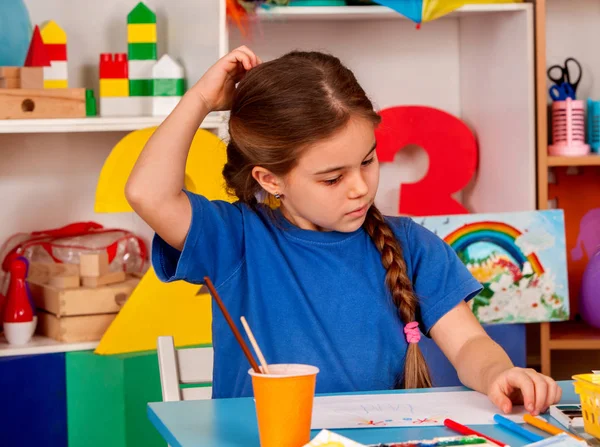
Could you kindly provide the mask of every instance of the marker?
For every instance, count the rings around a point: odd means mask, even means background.
[[[524,421],[533,426],[543,431],[553,435],[564,433],[580,441],[583,441],[583,439],[570,433],[559,428],[537,417],[535,417],[529,414],[525,414],[523,417]]]
[[[499,414],[495,414],[493,418],[495,422],[507,429],[515,433],[532,442],[542,441],[545,438],[524,428],[518,424],[507,418]]]
[[[481,433],[475,431],[454,421],[449,419],[444,419],[444,425],[448,428],[463,435],[474,435],[482,437],[495,444],[502,447],[511,447],[506,444],[500,442],[488,436]]]

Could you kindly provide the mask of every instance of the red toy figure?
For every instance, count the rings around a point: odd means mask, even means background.
[[[7,296],[4,312],[4,316],[3,321],[8,323],[25,322],[29,322],[33,320],[34,312],[34,307],[30,292],[26,280],[28,269],[28,262],[26,258],[22,257],[17,257],[11,264],[9,270],[11,276]]]

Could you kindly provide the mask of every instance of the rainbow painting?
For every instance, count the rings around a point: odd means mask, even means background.
[[[468,303],[481,323],[523,323],[567,320],[569,316],[569,306],[564,216],[562,210],[548,210],[526,212],[419,217],[413,219],[445,241],[457,254],[466,267],[483,286],[483,291]]]

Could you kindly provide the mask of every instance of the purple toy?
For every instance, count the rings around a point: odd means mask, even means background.
[[[580,313],[585,322],[593,327],[600,328],[600,250],[598,250],[590,259],[583,274],[580,295]]]

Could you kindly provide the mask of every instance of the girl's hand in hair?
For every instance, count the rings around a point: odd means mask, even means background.
[[[197,83],[193,86],[192,91],[199,95],[210,111],[228,110],[230,108],[236,84],[242,79],[247,72],[258,65],[263,61],[250,50],[245,45],[235,49],[220,59],[212,66],[207,71]]]

